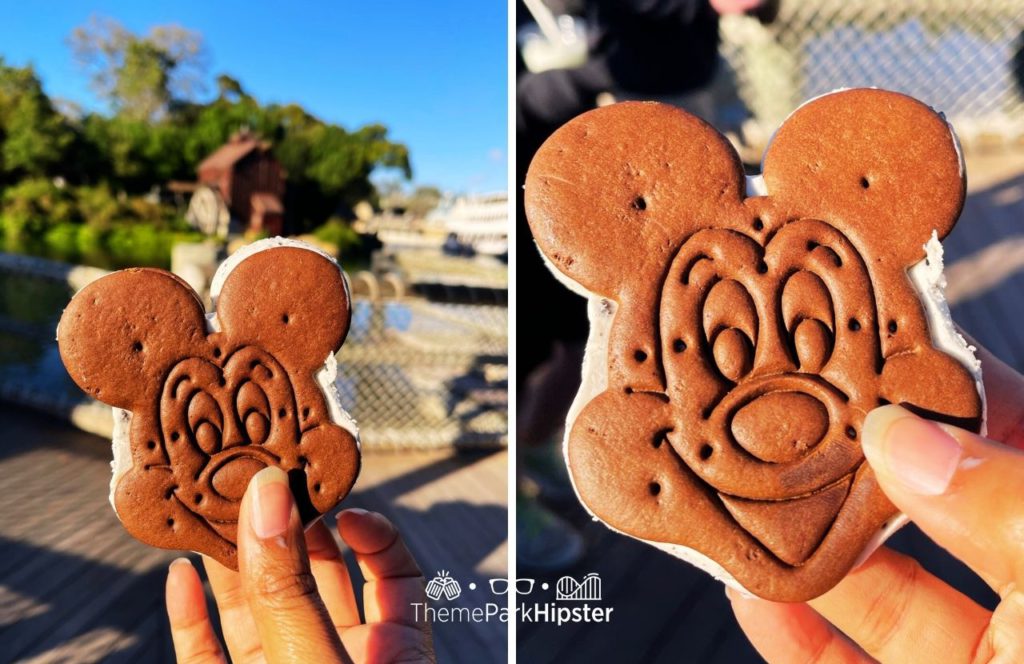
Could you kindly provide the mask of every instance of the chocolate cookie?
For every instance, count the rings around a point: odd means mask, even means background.
[[[861,451],[860,434],[865,414],[881,404],[900,403],[928,417],[977,431],[982,425],[983,404],[976,360],[952,327],[937,283],[941,278],[941,238],[953,228],[965,198],[965,182],[956,141],[943,117],[908,96],[861,88],[826,95],[802,106],[779,128],[765,155],[762,174],[748,193],[740,160],[726,139],[704,122],[673,107],[652,103],[622,103],[583,114],[557,131],[537,153],[526,180],[526,210],[537,246],[564,281],[591,298],[591,332],[581,389],[569,417],[565,451],[577,494],[591,512],[614,529],[664,548],[763,598],[801,602],[829,590],[903,518],[882,493]]]
[[[155,547],[197,551],[211,556],[228,567],[236,568],[236,532],[240,502],[252,475],[271,464],[286,470],[303,522],[309,524],[336,505],[351,490],[360,466],[358,435],[351,419],[341,409],[333,386],[335,353],[343,343],[349,327],[350,303],[344,276],[334,260],[301,243],[277,239],[261,241],[235,254],[218,271],[211,290],[217,314],[208,318],[196,293],[177,276],[157,269],[128,269],[103,277],[81,290],[65,309],[58,327],[58,347],[69,374],[86,393],[123,411],[115,411],[114,470],[110,497],[118,517],[133,536]]]

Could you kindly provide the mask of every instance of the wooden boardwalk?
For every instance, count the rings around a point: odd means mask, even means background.
[[[590,572],[598,572],[603,581],[603,606],[615,607],[612,625],[566,625],[520,624],[517,637],[520,661],[534,663],[628,662],[731,664],[761,661],[736,625],[721,585],[703,573],[648,546],[616,534],[588,519],[576,505],[563,512],[581,528],[589,545],[585,559],[568,573],[578,579]],[[1024,193],[1024,154],[968,157],[969,198],[957,227],[944,244],[950,300],[955,321],[995,354],[1019,370],[1024,370]],[[930,570],[986,605],[993,606],[994,594],[969,571],[910,525],[889,541],[893,547],[916,556]]]
[[[122,529],[107,501],[110,472],[110,442],[72,429],[51,419],[0,404],[0,628],[0,662],[172,662],[173,653],[163,608],[163,587],[167,563],[179,553],[150,548],[135,541]],[[507,576],[507,453],[416,452],[367,454],[356,490],[343,504],[380,511],[397,523],[428,577],[442,568],[465,585],[472,581],[486,589],[488,578]],[[489,623],[436,625],[435,634],[440,662],[493,662],[505,660],[507,625],[495,620]],[[467,592],[454,605],[477,606],[480,598]]]

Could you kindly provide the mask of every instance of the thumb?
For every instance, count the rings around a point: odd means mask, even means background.
[[[920,418],[904,408],[890,405],[877,408],[868,414],[863,427],[863,451],[886,495],[926,533],[977,572],[1001,595],[1024,585],[1024,506],[1020,489],[1024,484],[1024,453],[949,425],[939,424]]]
[[[272,466],[262,470],[251,479],[240,509],[238,528],[238,559],[242,588],[256,625],[268,662],[349,662],[326,608],[318,593],[307,555],[301,521],[290,490],[286,473],[279,468]]]

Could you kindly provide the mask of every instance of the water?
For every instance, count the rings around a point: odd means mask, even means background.
[[[68,396],[80,396],[79,392],[63,367],[55,341],[57,322],[72,294],[70,288],[62,282],[0,271],[0,385],[35,392],[53,393]],[[353,315],[347,344],[371,343],[384,330],[408,331],[413,321],[413,314],[409,306],[400,302],[378,304],[358,299],[353,305]]]
[[[20,390],[53,393],[68,396],[78,394],[78,390],[68,376],[61,362],[55,341],[57,322],[71,294],[68,285],[56,281],[0,272],[0,385],[15,386]]]

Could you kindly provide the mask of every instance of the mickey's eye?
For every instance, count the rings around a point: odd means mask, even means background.
[[[267,418],[262,414],[256,411],[250,411],[245,417],[244,423],[248,438],[252,444],[260,445],[266,441],[269,428],[269,424]]]
[[[735,328],[727,328],[719,333],[713,342],[713,356],[720,372],[729,380],[737,382],[751,370],[753,362],[753,348],[749,340],[744,333]]]
[[[194,433],[195,441],[200,448],[210,456],[220,450],[221,446],[221,431],[207,421],[203,421],[195,428]]]
[[[758,316],[754,302],[744,287],[734,280],[723,280],[713,285],[705,300],[703,310],[703,325],[706,338],[711,346],[712,355],[721,374],[730,381],[737,382],[749,373],[753,366],[758,328]]]
[[[250,381],[243,384],[239,390],[236,399],[236,407],[250,443],[255,444],[263,444],[267,439],[269,432],[269,423],[271,410],[267,396],[261,387],[255,383]]]
[[[784,324],[791,338],[796,361],[801,371],[813,373],[819,373],[830,358],[834,345],[834,309],[830,293],[823,281],[815,274],[805,271],[799,271],[788,279],[782,291],[781,302]]]
[[[217,402],[206,391],[197,391],[190,400],[188,407],[188,420],[193,440],[206,454],[211,455],[219,451],[222,444],[223,415]]]

